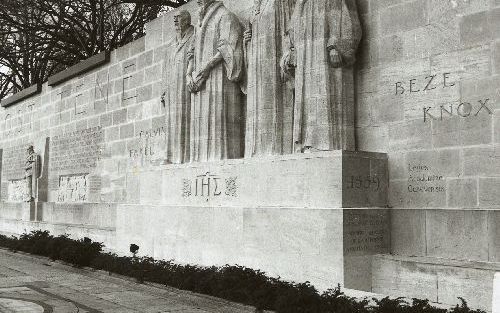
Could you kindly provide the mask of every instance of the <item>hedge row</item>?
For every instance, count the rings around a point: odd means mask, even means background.
[[[263,272],[240,266],[206,267],[177,264],[171,261],[161,261],[148,257],[125,257],[103,252],[103,245],[86,238],[79,240],[74,240],[65,235],[55,237],[46,231],[35,231],[17,237],[0,236],[0,245],[14,251],[22,251],[64,261],[79,267],[87,266],[112,273],[134,277],[140,282],[148,281],[198,293],[205,294],[256,307],[257,311],[270,310],[280,313],[446,313],[485,313],[485,311],[468,309],[466,301],[460,298],[461,304],[447,310],[433,307],[428,300],[413,299],[410,304],[402,299],[375,299],[371,302],[358,300],[345,295],[339,287],[320,293],[308,282],[299,284],[282,281],[278,278],[270,278]],[[131,244],[132,250],[140,248]]]

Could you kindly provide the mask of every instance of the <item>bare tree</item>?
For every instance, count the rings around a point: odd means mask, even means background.
[[[12,93],[36,84],[46,81],[48,77],[80,61],[105,50],[111,50],[124,45],[144,35],[144,27],[146,23],[157,17],[159,13],[167,7],[176,7],[188,1],[184,0],[173,1],[163,0],[154,5],[131,3],[140,1],[119,0],[3,0],[0,6],[0,99]]]

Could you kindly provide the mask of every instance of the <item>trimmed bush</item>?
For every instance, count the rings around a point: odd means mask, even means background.
[[[48,257],[53,260],[61,260],[72,264],[79,267],[87,266],[102,252],[103,244],[94,242],[88,238],[77,240],[70,239],[67,235],[61,235],[57,237],[52,236],[48,231],[34,231],[28,234],[22,234],[19,238],[13,237],[0,236],[0,245],[15,251],[21,251],[29,253]]]
[[[435,308],[426,300],[413,299],[411,304],[402,298],[394,299],[373,299],[375,303],[348,297],[337,287],[320,293],[308,282],[297,284],[266,276],[264,272],[241,266],[206,267],[176,264],[172,261],[159,261],[149,257],[129,257],[102,252],[103,245],[86,238],[79,240],[74,240],[65,235],[54,237],[46,231],[35,231],[17,237],[0,236],[0,245],[14,251],[22,251],[49,257],[54,260],[62,260],[79,267],[90,266],[97,269],[135,278],[141,283],[145,281],[161,284],[180,289],[213,296],[256,307],[257,311],[272,310],[278,313],[465,313],[486,313],[482,310],[471,310],[464,299],[460,298],[461,303],[455,307],[448,310]],[[139,247],[132,244],[131,247],[136,253]]]

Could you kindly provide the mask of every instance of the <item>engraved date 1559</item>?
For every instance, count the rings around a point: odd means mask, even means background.
[[[347,190],[348,189],[360,189],[365,190],[378,191],[380,188],[381,182],[379,177],[367,175],[368,176],[363,176],[359,175],[361,176],[349,176],[345,177],[344,184]]]

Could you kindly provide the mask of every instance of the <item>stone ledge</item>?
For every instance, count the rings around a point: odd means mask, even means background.
[[[484,262],[480,261],[460,260],[456,260],[452,259],[431,257],[413,256],[406,256],[394,255],[380,254],[374,256],[374,258],[390,260],[390,261],[409,262],[415,262],[421,264],[433,265],[440,266],[460,268],[481,270],[494,271],[500,272],[500,262]]]
[[[41,92],[42,90],[42,86],[41,84],[37,84],[22,90],[16,93],[10,97],[4,99],[0,102],[2,107],[6,108],[11,106],[27,98],[35,95]]]
[[[156,204],[182,207],[186,206],[205,207],[246,207],[333,208],[386,207],[388,182],[387,155],[378,153],[343,151],[332,151],[319,153],[287,155],[266,158],[227,160],[214,162],[144,167],[137,171],[128,171],[127,178],[131,183],[126,185],[129,197],[125,202],[146,205]]]
[[[78,224],[64,223],[52,223],[41,221],[28,221],[20,219],[19,219],[0,218],[0,221],[14,222],[18,223],[31,224],[44,225],[48,225],[54,227],[58,227],[58,226],[70,228],[80,228],[92,230],[96,230],[109,231],[113,232],[116,231],[116,227],[105,227],[97,225]]]
[[[110,51],[104,51],[85,60],[52,76],[48,77],[48,86],[54,86],[60,84],[68,80],[93,69],[109,62],[110,58]]]
[[[500,263],[481,262],[447,259],[432,257],[405,257],[382,254],[373,256],[372,263],[372,284],[374,293],[402,296],[410,298],[428,299],[432,302],[438,302],[445,305],[454,306],[459,302],[458,297],[465,298],[470,308],[491,311],[494,275],[498,270]]]
[[[209,166],[213,166],[230,165],[230,166],[246,164],[277,163],[295,160],[310,160],[337,157],[355,157],[361,159],[388,160],[388,155],[386,153],[363,151],[333,150],[324,152],[302,153],[288,154],[264,157],[258,157],[234,159],[229,159],[218,161],[198,162],[178,164],[167,164],[163,163],[159,164],[155,164],[154,168],[144,168],[140,171],[150,171],[154,172],[159,170],[168,169],[195,168],[205,168]]]
[[[387,297],[391,299],[401,299],[409,303],[412,303],[412,298],[406,298],[398,296],[391,296],[358,290],[352,289],[344,289],[342,290],[346,296],[354,298],[358,300],[367,300],[370,305],[376,306],[375,300],[381,300]],[[451,306],[440,303],[432,302],[429,304],[436,308],[445,309],[449,309]]]

